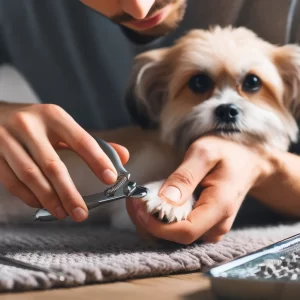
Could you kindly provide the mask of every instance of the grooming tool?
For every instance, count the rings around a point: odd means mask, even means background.
[[[102,149],[110,159],[114,165],[117,171],[118,175],[117,181],[114,185],[109,187],[103,192],[86,196],[82,196],[87,206],[88,210],[98,207],[99,205],[125,198],[129,197],[134,198],[144,198],[147,194],[147,188],[142,186],[138,186],[137,183],[129,180],[130,176],[129,172],[123,166],[117,153],[112,146],[111,146],[103,140],[97,137],[94,137]],[[35,215],[35,220],[44,221],[50,221],[57,220],[57,218],[49,213],[47,209],[38,209]]]
[[[237,299],[241,300],[246,299],[270,299],[274,300],[279,299],[289,300],[296,299],[300,299],[300,234],[298,234],[251,253],[215,267],[204,273],[210,280],[213,293],[219,299]]]
[[[4,256],[0,256],[0,264],[2,264],[30,270],[42,272],[49,275],[50,277],[54,277],[53,276],[59,280],[60,282],[64,282],[65,280],[65,275],[62,273],[58,271],[51,269],[42,268],[42,267],[34,265],[18,260],[8,257]]]

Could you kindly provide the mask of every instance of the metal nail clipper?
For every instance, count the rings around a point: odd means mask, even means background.
[[[144,198],[147,194],[147,188],[137,185],[137,183],[129,180],[130,176],[129,172],[126,170],[121,162],[119,157],[114,148],[107,143],[103,140],[97,137],[94,137],[102,149],[110,159],[114,165],[118,173],[118,177],[116,183],[112,186],[108,187],[104,192],[86,196],[82,196],[87,206],[88,210],[98,207],[99,205],[125,198],[129,197],[134,198]],[[35,220],[44,221],[50,221],[57,220],[56,216],[51,215],[49,211],[45,209],[38,209],[35,215]]]

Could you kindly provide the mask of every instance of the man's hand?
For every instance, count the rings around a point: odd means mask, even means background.
[[[74,184],[64,164],[55,150],[63,147],[72,150],[82,158],[101,181],[107,184],[113,184],[117,177],[117,173],[111,161],[99,146],[95,139],[82,128],[60,107],[52,104],[16,104],[0,103],[0,181],[6,189],[31,207],[41,207],[45,208],[58,219],[62,219],[69,215],[76,221],[82,221],[88,217],[88,211],[86,205]],[[123,146],[113,144],[113,146],[120,156],[122,163],[126,163],[129,156],[128,152]]]
[[[187,220],[169,224],[162,223],[146,213],[142,202],[137,199],[127,199],[127,210],[138,231],[143,235],[149,235],[159,238],[183,244],[189,244],[199,239],[209,242],[218,242],[230,230],[237,213],[246,195],[252,187],[258,186],[261,181],[272,173],[274,168],[266,151],[250,148],[218,137],[210,136],[201,138],[192,144],[188,150],[182,163],[172,175],[166,180],[161,188],[159,195],[165,198],[164,191],[169,186],[177,188],[178,192],[172,188],[172,196],[180,198],[172,200],[178,203],[184,203],[192,194],[196,187],[200,184],[202,192]],[[165,201],[172,201],[171,198]]]

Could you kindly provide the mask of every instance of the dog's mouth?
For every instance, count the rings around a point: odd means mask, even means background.
[[[217,128],[212,131],[216,133],[227,134],[234,134],[241,133],[241,131],[239,129],[235,128]]]
[[[194,123],[192,119],[188,119],[179,124],[175,131],[173,143],[176,143],[182,151],[186,151],[187,149],[193,142],[202,137],[212,135],[217,135],[230,138],[238,138],[240,134],[248,134],[243,130],[236,124],[232,124],[216,123],[207,130],[205,131],[197,130],[197,126],[195,126],[195,121]]]
[[[214,126],[214,127],[211,131],[211,133],[220,134],[234,134],[241,133],[241,131],[236,124],[227,124],[219,123]]]

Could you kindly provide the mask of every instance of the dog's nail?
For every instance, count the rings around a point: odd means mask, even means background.
[[[169,221],[166,215],[165,214],[161,221],[164,223],[169,223]]]
[[[181,193],[179,189],[173,186],[169,186],[165,188],[162,193],[163,197],[164,197],[171,201],[176,203],[180,202],[181,197]]]
[[[153,215],[154,218],[158,219],[159,217],[159,212],[157,210]]]
[[[143,224],[146,225],[148,224],[149,218],[150,217],[148,213],[146,213],[143,209],[139,209],[141,210],[138,210],[137,215],[138,220]]]

